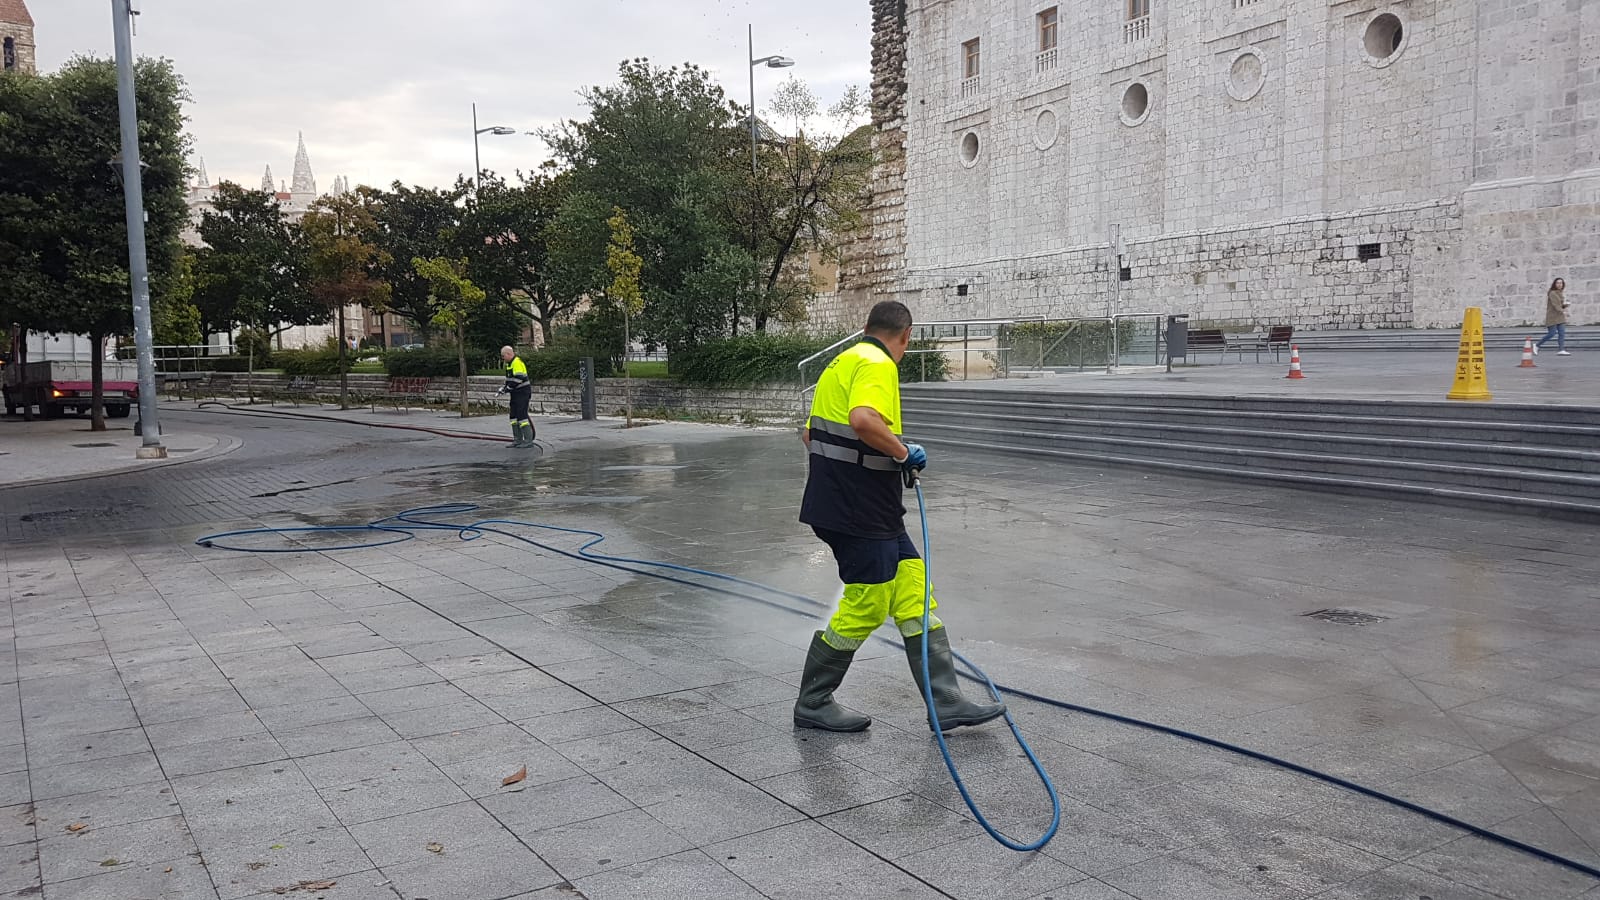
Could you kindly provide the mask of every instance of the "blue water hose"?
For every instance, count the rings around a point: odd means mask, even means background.
[[[473,540],[491,533],[561,556],[762,604],[792,614],[809,618],[814,614],[763,597],[652,570],[657,569],[696,575],[753,588],[824,610],[832,607],[813,598],[739,577],[667,562],[600,553],[591,549],[607,539],[603,532],[508,519],[487,519],[465,524],[435,521],[421,517],[464,515],[480,508],[473,504],[451,503],[412,508],[364,525],[266,527],[226,531],[197,538],[197,545],[241,552],[330,552],[383,546],[414,538],[416,531],[438,530],[455,532],[463,540]],[[1387,793],[1276,756],[1178,728],[1050,697],[1020,688],[997,684],[982,674],[962,676],[986,684],[994,698],[1004,693],[1065,711],[1084,714],[1183,739],[1266,763],[1391,805],[1558,866],[1600,879],[1600,867],[1572,859]],[[382,539],[366,543],[280,548],[237,546],[224,543],[227,539],[260,535],[280,535],[312,532],[342,533],[371,532]],[[575,552],[496,527],[500,524],[589,537]],[[931,587],[925,597],[924,626],[924,684],[927,680],[926,638],[930,609]],[[927,548],[927,522],[919,488],[919,509]],[[978,671],[971,661],[956,652],[953,656],[970,670]],[[938,741],[954,776],[954,767],[941,735]],[[958,778],[957,784],[970,809],[974,805]],[[881,642],[903,650],[904,644],[879,636]],[[986,829],[1008,847],[1017,848],[986,825]],[[1059,800],[1052,786],[1052,800],[1059,812]],[[1058,815],[1047,835],[1055,832]],[[1017,730],[1008,712],[1007,718],[1016,734]],[[923,699],[932,707],[927,690]]]

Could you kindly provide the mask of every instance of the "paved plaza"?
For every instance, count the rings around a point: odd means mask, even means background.
[[[311,421],[171,410],[168,426],[241,442],[227,455],[107,478],[0,490],[0,896],[114,900],[295,897],[364,900],[695,898],[1051,898],[1055,900],[1600,898],[1600,881],[1303,776],[1132,726],[1013,699],[1015,716],[1060,791],[1061,831],[1040,853],[1006,851],[981,831],[950,783],[899,649],[869,643],[846,679],[840,700],[876,720],[862,735],[794,731],[789,711],[818,608],[776,595],[757,602],[585,563],[492,534],[470,542],[444,531],[372,550],[252,555],[192,545],[198,535],[236,527],[363,522],[426,503],[475,502],[488,514],[607,532],[606,551],[720,570],[829,602],[838,595],[837,575],[822,546],[795,521],[805,462],[791,433],[677,425],[582,434],[540,456],[484,442]],[[1231,741],[1365,784],[1593,866],[1600,865],[1600,570],[1591,526],[1011,458],[943,454],[928,472],[933,571],[954,645],[1006,685]],[[998,724],[952,733],[949,744],[981,809],[1014,838],[1034,839],[1049,820],[1050,802],[1005,729]],[[576,550],[579,536],[527,531],[558,549]]]

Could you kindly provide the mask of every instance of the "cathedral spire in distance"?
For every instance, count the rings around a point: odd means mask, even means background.
[[[209,188],[210,184],[203,156],[199,157],[197,171],[197,186],[203,188]]]
[[[290,191],[294,194],[316,195],[316,185],[302,131],[299,135]]]
[[[266,193],[275,195],[277,188],[273,178],[270,163],[266,167],[261,183],[261,190]]]

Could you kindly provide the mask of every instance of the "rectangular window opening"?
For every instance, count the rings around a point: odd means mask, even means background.
[[[963,79],[977,78],[980,74],[980,40],[975,38],[962,44],[963,54]]]
[[[1058,44],[1058,7],[1051,7],[1037,14],[1039,41],[1039,48],[1041,52],[1055,49]]]
[[[1358,245],[1357,250],[1358,261],[1368,261],[1378,259],[1382,257],[1382,243],[1367,243]]]
[[[956,295],[962,297],[967,296],[969,288],[968,284],[960,284],[956,286]]]
[[[1151,12],[1151,0],[1128,0],[1128,18],[1130,21],[1148,17]]]
[[[1121,267],[1119,270],[1119,280],[1125,282],[1130,282],[1132,279],[1130,267]]]

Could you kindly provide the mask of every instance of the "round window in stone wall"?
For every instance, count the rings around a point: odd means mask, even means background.
[[[1368,62],[1377,67],[1387,66],[1399,57],[1405,46],[1407,37],[1405,25],[1397,15],[1391,12],[1382,12],[1373,16],[1368,20],[1362,36],[1363,46]]]
[[[1244,48],[1235,53],[1230,64],[1227,82],[1227,89],[1230,96],[1237,101],[1248,101],[1259,93],[1265,82],[1265,62],[1261,54],[1253,48]]]
[[[962,165],[970,168],[975,165],[980,151],[980,142],[977,133],[969,131],[962,136],[959,146],[959,157]]]
[[[1134,82],[1125,89],[1122,97],[1120,109],[1120,118],[1125,125],[1136,126],[1142,123],[1148,116],[1150,109],[1150,98],[1149,91],[1146,85],[1140,82]]]
[[[1046,107],[1035,115],[1033,140],[1037,148],[1041,150],[1047,149],[1054,145],[1058,139],[1060,127],[1059,119],[1053,109]]]

